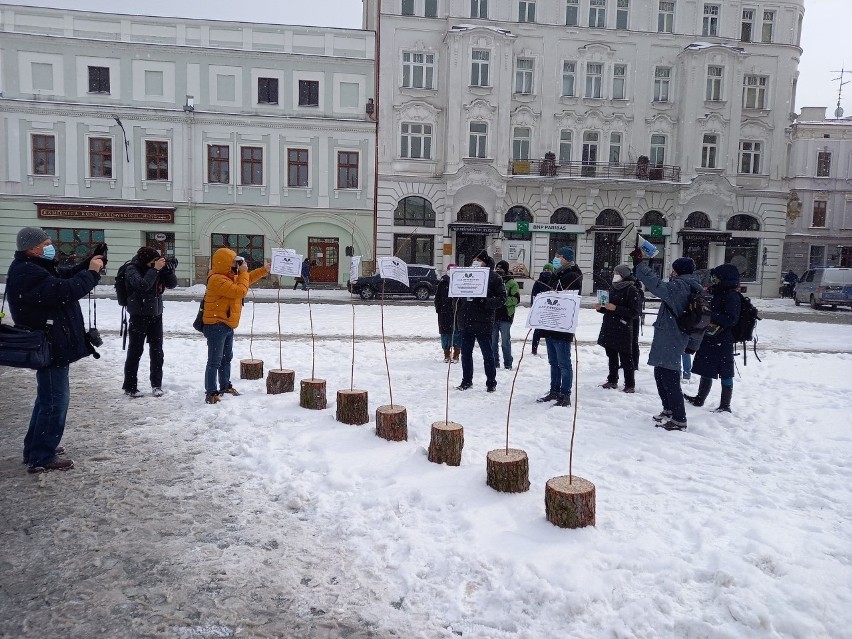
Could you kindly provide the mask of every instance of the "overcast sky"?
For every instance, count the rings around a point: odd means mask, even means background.
[[[9,4],[43,6],[122,13],[205,18],[228,20],[361,28],[362,0],[244,0],[147,0],[143,3],[136,0],[4,0]],[[847,79],[852,80],[852,0],[805,0],[806,11],[802,44],[804,51],[800,67],[797,111],[803,106],[827,106],[830,118],[836,106],[838,83],[831,80],[840,74],[833,72],[845,66],[850,71]],[[842,103],[846,116],[852,116],[852,82],[845,89]]]

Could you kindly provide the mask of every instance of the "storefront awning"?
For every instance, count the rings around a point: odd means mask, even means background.
[[[500,233],[502,229],[502,227],[498,225],[479,223],[465,223],[458,222],[447,225],[450,231],[455,231],[459,234],[476,235],[490,235]]]
[[[696,240],[703,240],[713,242],[718,242],[725,243],[732,237],[732,233],[710,229],[683,229],[678,232],[678,236],[679,236],[685,239]]]

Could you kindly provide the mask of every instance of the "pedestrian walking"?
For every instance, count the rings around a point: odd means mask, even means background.
[[[606,389],[618,389],[619,373],[619,366],[624,370],[624,382],[623,393],[635,393],[635,368],[633,360],[633,333],[634,319],[642,313],[640,295],[633,283],[633,277],[630,267],[624,263],[615,267],[611,286],[608,292],[608,302],[604,305],[596,303],[595,308],[603,317],[600,331],[597,343],[604,348],[608,359],[608,367],[609,371],[606,382],[601,386]]]
[[[500,353],[498,349],[502,343],[503,366],[507,370],[511,370],[513,362],[511,347],[511,328],[516,308],[520,301],[520,289],[511,272],[508,261],[502,260],[496,264],[495,271],[502,279],[506,290],[506,300],[504,305],[496,310],[494,327],[492,335],[492,349],[494,354],[495,368],[499,368],[500,362]]]
[[[437,315],[439,333],[444,356],[444,363],[458,363],[460,357],[462,336],[460,331],[455,325],[459,303],[459,298],[449,298],[450,279],[449,272],[457,266],[450,263],[447,267],[446,272],[438,282],[434,299],[434,305]]]
[[[310,282],[312,266],[311,261],[306,257],[301,264],[300,277],[295,278],[295,282],[292,290],[296,290],[301,283],[301,285],[303,290],[307,291]]]

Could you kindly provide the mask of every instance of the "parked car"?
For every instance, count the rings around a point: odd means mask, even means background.
[[[411,295],[420,300],[427,300],[435,293],[438,282],[438,277],[434,266],[414,264],[407,264],[408,269],[409,287],[396,280],[384,279],[377,274],[369,276],[363,276],[346,284],[349,292],[360,295],[362,299],[368,300],[384,293],[385,296],[396,295]]]
[[[795,287],[794,298],[795,304],[809,303],[813,308],[817,309],[827,305],[834,309],[841,305],[852,307],[852,268],[828,267],[809,269],[801,277]]]

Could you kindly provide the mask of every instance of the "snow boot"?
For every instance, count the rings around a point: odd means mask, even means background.
[[[732,413],[731,409],[730,404],[732,396],[733,386],[723,386],[721,390],[721,398],[719,407],[713,411],[718,413],[725,412]]]
[[[618,385],[617,381],[614,382],[608,381],[603,384],[600,385],[601,388],[606,389],[617,389]]]
[[[663,423],[671,420],[672,416],[672,411],[664,410],[659,414],[652,417],[653,420],[659,423]]]
[[[460,352],[460,348],[454,347],[453,350],[452,359],[452,363],[459,363]]]
[[[571,407],[570,394],[560,394],[559,398],[554,406],[561,407]]]
[[[540,403],[551,402],[549,401],[559,400],[560,396],[558,392],[551,390],[544,396],[537,399],[536,398],[536,402]]]
[[[712,379],[703,377],[701,378],[697,395],[693,396],[684,395],[684,398],[691,404],[697,407],[703,406],[712,386]]]
[[[450,350],[449,348],[445,348],[444,350],[443,348],[444,358],[443,362],[446,363],[450,363],[451,359]]]

